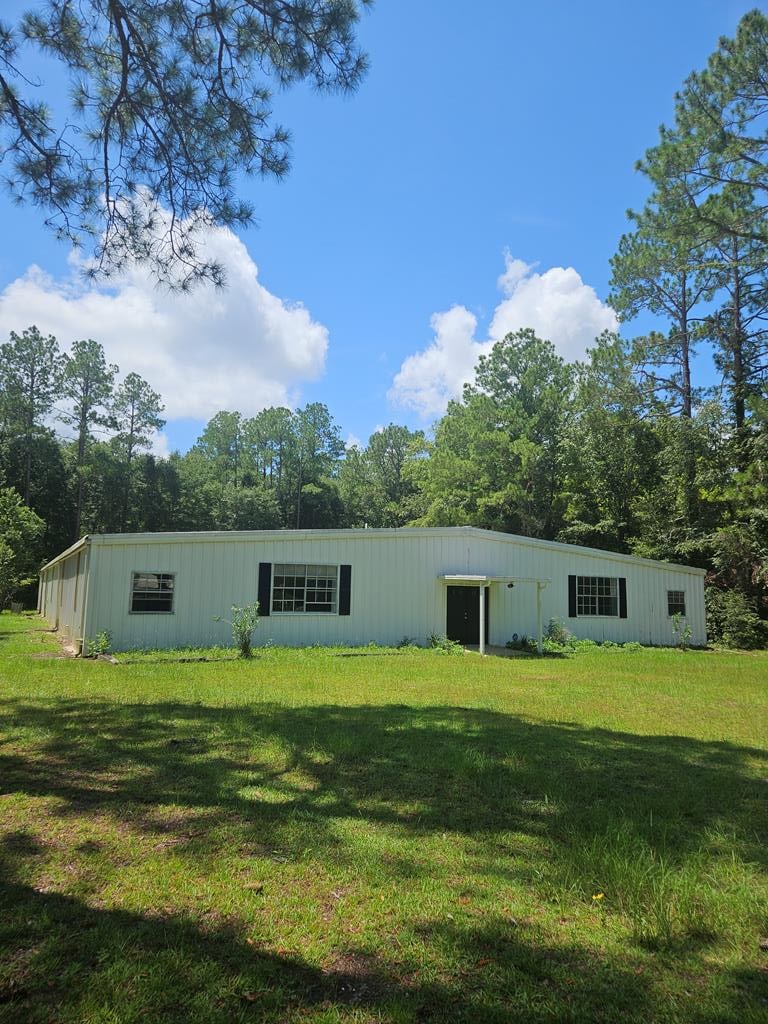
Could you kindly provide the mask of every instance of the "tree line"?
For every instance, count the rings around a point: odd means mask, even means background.
[[[39,523],[24,545],[28,571],[87,532],[470,525],[706,566],[710,571],[710,614],[741,630],[740,642],[759,642],[768,605],[765,492],[768,444],[768,404],[749,399],[739,428],[729,377],[715,390],[696,389],[690,412],[657,384],[664,356],[653,357],[643,343],[604,333],[583,362],[565,363],[550,342],[525,329],[509,335],[478,361],[474,377],[436,425],[433,438],[394,423],[372,434],[366,444],[345,449],[340,430],[325,404],[311,403],[299,409],[267,408],[250,418],[229,410],[214,415],[189,451],[160,458],[149,451],[153,432],[163,428],[161,397],[135,372],[116,384],[117,367],[107,364],[101,346],[93,340],[75,342],[69,355],[60,356],[56,341],[29,327],[0,348],[0,476],[6,497]]]
[[[722,39],[705,70],[689,76],[676,100],[674,121],[637,165],[651,186],[645,207],[629,214],[631,229],[621,239],[611,263],[611,304],[622,320],[623,333],[599,336],[583,361],[565,363],[551,343],[526,329],[510,334],[479,360],[473,379],[436,424],[433,437],[394,423],[347,451],[336,423],[324,404],[263,410],[253,417],[223,410],[211,419],[190,451],[160,459],[150,452],[151,436],[162,427],[162,400],[144,379],[131,372],[120,382],[97,341],[76,341],[66,356],[34,327],[13,334],[0,350],[0,483],[6,487],[6,505],[0,504],[0,566],[21,549],[7,525],[22,507],[27,520],[26,562],[51,555],[85,532],[114,531],[474,525],[707,567],[710,633],[718,640],[753,646],[765,642],[768,616],[768,197],[768,17],[756,11],[742,19],[735,39]],[[719,383],[704,386],[701,354],[713,360]],[[631,337],[632,323],[642,315],[655,327]]]

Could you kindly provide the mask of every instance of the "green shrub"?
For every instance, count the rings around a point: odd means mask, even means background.
[[[253,634],[259,623],[259,607],[257,602],[243,607],[233,606],[232,611],[232,629],[234,642],[243,658],[251,658],[252,650],[252,642]]]
[[[529,637],[525,634],[518,636],[518,634],[513,634],[512,638],[505,643],[507,649],[531,653],[537,653],[538,646],[535,638]],[[553,651],[556,647],[559,649],[558,645],[550,644],[549,646]],[[547,642],[545,638],[545,647]]]
[[[718,643],[731,648],[744,649],[756,649],[765,647],[768,640],[768,630],[747,597],[739,590],[721,590],[710,586],[705,592],[707,613],[708,635],[711,642]]]
[[[232,606],[232,620],[217,616],[214,621],[226,621],[231,625],[234,645],[238,648],[241,657],[247,659],[252,656],[252,646],[253,634],[259,623],[259,606],[258,602],[244,606]]]
[[[396,645],[396,649],[401,650],[410,649],[414,649],[418,647],[417,641],[405,635]]]
[[[15,566],[16,560],[14,552],[4,540],[0,537],[0,611],[5,609],[21,584],[21,577]]]
[[[676,645],[683,650],[687,650],[690,645],[692,637],[692,630],[690,625],[685,621],[680,613],[676,612],[672,617],[672,629]]]
[[[571,634],[562,621],[556,618],[551,618],[546,631],[546,637],[551,643],[562,647],[566,646],[571,638]]]
[[[588,638],[580,638],[572,637],[569,646],[575,651],[580,651],[596,649],[600,646],[596,641]]]
[[[463,653],[463,647],[459,642],[449,639],[446,635],[431,634],[429,638],[429,647],[441,653],[448,654],[454,654]]]
[[[112,634],[108,631],[103,629],[94,640],[88,640],[86,644],[87,657],[94,658],[108,653],[112,643]]]

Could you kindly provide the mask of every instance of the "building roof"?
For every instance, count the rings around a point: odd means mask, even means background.
[[[548,550],[558,550],[575,556],[608,558],[625,563],[666,569],[704,576],[705,570],[694,567],[644,558],[597,548],[545,540],[467,526],[452,527],[429,527],[322,529],[231,531],[181,531],[171,532],[94,534],[83,538],[47,563],[41,571],[45,570],[89,544],[100,546],[156,543],[252,541],[285,540],[335,539],[356,540],[366,538],[396,539],[406,536],[453,536],[459,533],[470,537]]]

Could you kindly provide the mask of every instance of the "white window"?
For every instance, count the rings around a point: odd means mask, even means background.
[[[174,574],[155,572],[134,572],[132,576],[131,602],[130,607],[131,613],[173,613],[174,586],[175,578]]]
[[[274,569],[272,597],[272,612],[319,613],[333,613],[337,612],[338,566],[332,565],[304,564],[275,564]]]
[[[682,616],[686,616],[685,592],[678,590],[667,590],[668,614],[670,617],[678,614]]]
[[[618,582],[616,578],[583,576],[577,576],[577,616],[618,616]]]

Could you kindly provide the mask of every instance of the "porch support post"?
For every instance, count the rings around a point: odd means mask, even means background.
[[[485,655],[485,630],[486,608],[486,590],[485,585],[481,584],[479,590],[479,626],[480,630],[479,643],[479,654]]]
[[[546,584],[537,581],[537,652],[540,656],[543,652],[543,634],[541,593],[543,588]]]

